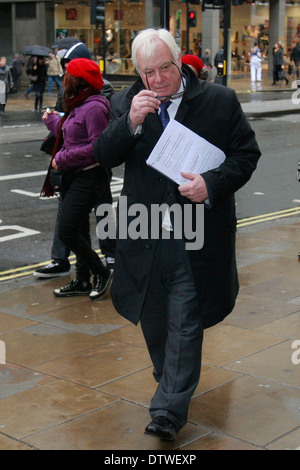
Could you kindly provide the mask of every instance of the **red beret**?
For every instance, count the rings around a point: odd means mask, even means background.
[[[76,77],[80,77],[96,89],[101,90],[104,84],[102,76],[98,65],[93,61],[89,59],[83,58],[78,58],[70,61],[67,66],[67,72]]]
[[[190,54],[187,54],[182,57],[182,62],[188,65],[190,65],[194,67],[196,69],[198,76],[202,69],[204,65],[203,61],[198,57],[194,55]]]

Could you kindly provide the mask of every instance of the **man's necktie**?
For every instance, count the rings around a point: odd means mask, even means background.
[[[171,102],[172,101],[168,101],[166,102],[162,102],[160,105],[160,110],[161,110],[159,115],[162,123],[163,129],[165,129],[170,119],[167,109],[170,106]]]

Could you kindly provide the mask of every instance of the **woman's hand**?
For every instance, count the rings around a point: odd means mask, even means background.
[[[46,120],[51,112],[49,108],[48,107],[44,113],[43,112],[42,119],[43,121]]]
[[[55,158],[52,160],[52,168],[55,168],[53,169],[58,170],[58,167],[56,163]]]
[[[50,113],[52,113],[56,115],[59,115],[60,113],[56,111],[51,111],[48,107],[42,116],[42,119],[43,121],[47,119]]]

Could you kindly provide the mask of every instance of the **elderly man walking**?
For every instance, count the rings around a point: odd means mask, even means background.
[[[162,439],[173,440],[186,422],[189,404],[200,377],[203,330],[218,323],[232,311],[238,292],[238,280],[235,255],[235,238],[236,222],[234,193],[248,181],[256,167],[260,152],[253,132],[242,111],[234,90],[205,81],[200,81],[189,67],[181,63],[180,51],[172,35],[166,30],[147,29],[138,34],[132,44],[132,60],[140,76],[135,84],[112,97],[112,120],[96,141],[94,147],[97,160],[106,167],[114,167],[125,163],[124,185],[121,195],[127,200],[127,222],[130,229],[137,206],[147,208],[148,233],[131,237],[131,231],[117,240],[114,280],[111,291],[112,300],[117,311],[135,324],[140,321],[154,368],[154,376],[158,385],[150,406],[151,421],[144,431]],[[181,124],[223,151],[227,159],[218,167],[210,169],[201,174],[183,173],[188,181],[180,186],[147,165],[146,161],[161,136],[169,118],[173,118]],[[199,205],[204,205],[204,246],[200,249],[188,250],[185,237],[176,237],[177,221],[171,208],[175,204],[183,210],[188,206],[192,215],[186,222],[195,228],[195,214]],[[163,204],[169,209],[160,223],[159,237],[153,236],[152,228],[159,222],[150,216],[152,206]],[[124,224],[124,213],[119,212],[119,222]]]

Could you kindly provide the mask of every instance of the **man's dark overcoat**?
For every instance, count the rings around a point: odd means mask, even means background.
[[[199,299],[200,309],[199,313],[205,329],[223,320],[233,309],[239,289],[235,253],[236,221],[234,193],[249,180],[261,154],[253,132],[242,110],[234,91],[221,85],[199,80],[189,68],[183,65],[183,73],[186,78],[186,90],[175,119],[225,152],[226,160],[220,167],[203,173],[209,192],[209,206],[205,205],[204,214],[204,244],[201,250],[188,250],[190,263]],[[109,125],[101,134],[94,146],[97,161],[109,168],[125,163],[124,184],[121,195],[127,197],[128,211],[133,204],[144,204],[151,212],[151,204],[195,204],[180,195],[177,185],[148,166],[146,160],[163,132],[158,113],[147,115],[140,135],[133,135],[128,125],[128,114],[133,96],[145,87],[139,78],[134,85],[112,96],[112,119]],[[134,240],[129,237],[117,241],[115,269],[111,294],[114,305],[118,312],[136,325],[139,321],[150,276],[156,244],[156,240],[151,238]],[[129,225],[133,219],[129,217],[128,221]]]

